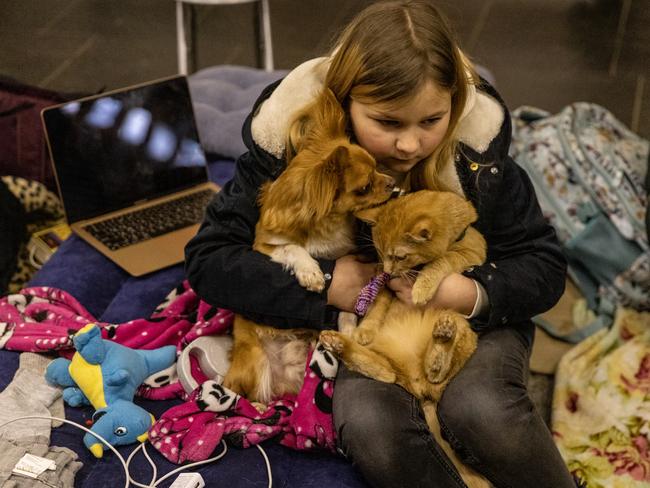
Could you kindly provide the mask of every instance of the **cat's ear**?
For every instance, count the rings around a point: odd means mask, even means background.
[[[411,230],[406,233],[406,237],[410,240],[417,243],[423,242],[431,240],[433,233],[433,223],[428,219],[421,219],[414,224]]]
[[[372,226],[376,225],[378,220],[379,213],[380,213],[382,208],[378,207],[371,208],[360,210],[354,213],[355,217]]]

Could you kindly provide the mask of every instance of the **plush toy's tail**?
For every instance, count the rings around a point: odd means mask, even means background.
[[[63,358],[58,358],[49,363],[46,369],[45,376],[46,381],[51,384],[56,386],[69,387],[77,385],[71,377],[69,372],[70,360]]]
[[[101,364],[106,354],[106,349],[104,345],[99,327],[95,324],[91,323],[79,330],[73,338],[74,345],[78,353],[82,356],[84,360],[91,364]]]

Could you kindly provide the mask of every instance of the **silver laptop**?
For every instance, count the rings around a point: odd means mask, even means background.
[[[41,114],[58,186],[68,224],[74,232],[133,276],[139,276],[184,261],[184,244],[196,233],[206,205],[218,190],[218,186],[208,180],[206,158],[199,140],[186,76],[173,77],[109,92],[44,109]]]

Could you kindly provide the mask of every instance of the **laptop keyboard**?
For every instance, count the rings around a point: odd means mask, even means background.
[[[83,228],[110,249],[114,251],[197,223],[202,221],[205,208],[215,193],[211,188],[176,199],[164,202],[160,204],[138,210],[96,223],[87,225]]]

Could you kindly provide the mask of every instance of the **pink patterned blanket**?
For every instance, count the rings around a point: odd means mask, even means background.
[[[299,450],[320,449],[335,451],[335,437],[331,415],[331,401],[337,361],[318,345],[307,360],[304,385],[298,395],[275,400],[261,412],[245,399],[212,381],[206,381],[190,395],[186,395],[176,377],[175,366],[150,378],[138,389],[138,396],[158,400],[182,397],[186,402],[167,411],[150,430],[150,441],[163,455],[173,462],[206,460],[223,438],[241,447],[247,447],[274,437],[283,445]],[[68,357],[74,353],[72,338],[78,329],[92,321],[101,328],[103,337],[135,349],[150,349],[174,344],[179,352],[193,340],[204,335],[229,333],[233,318],[231,311],[214,307],[200,300],[186,281],[166,298],[150,317],[117,324],[99,322],[73,297],[65,291],[47,287],[26,288],[17,293],[0,298],[0,347],[8,350],[53,353]]]

